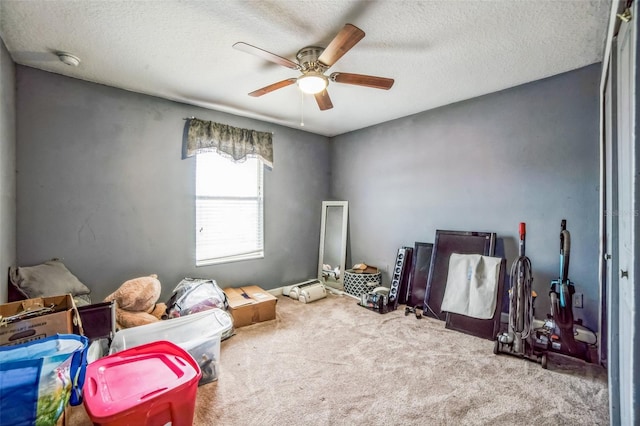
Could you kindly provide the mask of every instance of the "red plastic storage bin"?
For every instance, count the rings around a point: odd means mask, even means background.
[[[88,365],[83,389],[85,409],[93,423],[107,426],[126,425],[134,425],[161,426],[171,422],[172,426],[192,426],[198,382],[202,374],[198,365],[190,354],[173,343],[166,341],[159,341],[135,347],[100,359]]]

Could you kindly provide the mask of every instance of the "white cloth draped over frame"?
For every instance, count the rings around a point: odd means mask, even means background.
[[[217,152],[235,162],[242,162],[248,157],[256,157],[269,167],[273,168],[273,156],[272,133],[240,128],[209,121],[205,121],[195,118],[191,118],[186,120],[183,142],[183,158],[187,158],[202,152]]]
[[[452,253],[449,260],[449,267],[445,291],[442,302],[441,310],[460,314],[481,319],[488,319],[493,317],[497,303],[497,292],[501,258],[492,257],[475,254],[462,254]]]

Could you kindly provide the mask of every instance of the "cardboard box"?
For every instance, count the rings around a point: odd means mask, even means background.
[[[248,286],[237,288],[227,288],[223,290],[227,296],[229,305],[229,310],[234,320],[234,327],[238,328],[260,322],[275,319],[277,298],[264,290],[257,286]]]
[[[43,315],[28,317],[9,324],[0,326],[0,346],[15,345],[51,336],[57,333],[68,334],[78,334],[77,321],[77,311],[71,295],[62,295],[57,296],[29,299],[0,305],[0,317],[7,318],[30,309],[41,307],[52,307],[53,312]]]

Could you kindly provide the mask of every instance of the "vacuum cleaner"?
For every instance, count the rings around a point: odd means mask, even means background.
[[[569,232],[566,228],[566,220],[562,219],[561,223],[560,242],[560,277],[556,280],[552,280],[549,293],[550,299],[550,309],[551,313],[542,330],[537,337],[537,344],[547,346],[550,351],[583,359],[587,362],[591,362],[589,347],[588,343],[575,340],[576,326],[573,315],[573,295],[575,291],[575,287],[568,277],[571,241]]]
[[[533,326],[534,312],[534,305],[536,294],[532,289],[533,280],[531,262],[525,254],[526,223],[519,223],[519,256],[511,266],[509,297],[509,320],[508,331],[500,334],[496,338],[494,349],[494,354],[504,353],[524,358],[541,363],[543,368],[547,368],[547,344],[539,344],[538,339],[534,338]]]

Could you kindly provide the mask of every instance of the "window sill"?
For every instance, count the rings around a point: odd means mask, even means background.
[[[244,255],[231,256],[222,258],[212,259],[208,259],[196,261],[196,267],[208,266],[222,264],[231,263],[249,260],[260,259],[264,259],[264,252],[253,253]]]

